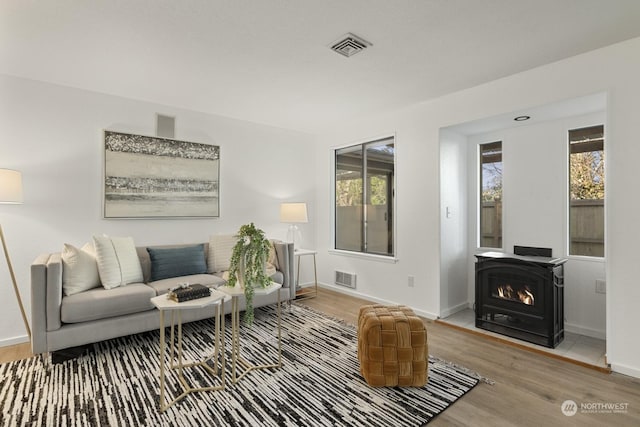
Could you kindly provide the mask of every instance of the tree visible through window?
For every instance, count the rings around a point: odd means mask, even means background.
[[[604,224],[605,180],[604,126],[598,126],[569,130],[569,254],[598,257],[604,257]]]
[[[394,252],[393,241],[393,188],[395,169],[394,138],[384,139],[335,150],[335,249],[392,256]]]
[[[502,174],[503,170],[502,155],[502,143],[499,141],[480,145],[480,197],[479,246],[490,248],[502,248]]]

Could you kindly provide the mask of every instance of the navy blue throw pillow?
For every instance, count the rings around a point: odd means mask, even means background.
[[[147,248],[151,261],[151,276],[150,280],[152,281],[195,274],[202,274],[207,272],[206,261],[204,251],[204,244],[177,248],[165,248],[159,249]]]

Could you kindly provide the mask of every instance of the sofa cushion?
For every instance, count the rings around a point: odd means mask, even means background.
[[[70,244],[65,244],[61,256],[63,267],[62,277],[63,281],[62,286],[65,295],[71,295],[91,289],[100,286],[100,281],[93,245],[87,243],[80,249]]]
[[[208,272],[211,273],[219,272],[228,270],[230,265],[230,261],[233,249],[238,239],[233,235],[212,235],[210,238],[209,247],[208,268]]]
[[[184,283],[195,284],[201,284],[213,288],[226,284],[227,281],[218,276],[209,274],[197,274],[195,275],[183,276],[164,279],[148,283],[147,285],[155,291],[155,294],[160,295],[167,293],[172,288]]]
[[[92,289],[63,298],[61,306],[61,319],[63,323],[79,323],[135,313],[153,309],[150,299],[155,296],[155,291],[150,287],[140,282],[126,286],[107,289],[101,287]]]
[[[168,278],[207,273],[207,268],[204,250],[204,244],[189,246],[178,248],[147,248],[151,262],[151,274],[150,281],[155,281]]]
[[[96,254],[96,258],[99,273],[102,284],[105,289],[111,289],[120,286],[143,281],[142,271],[134,243],[133,238],[129,237],[120,237],[94,236],[93,238]]]
[[[282,272],[281,271],[277,271],[272,275],[271,274],[270,279],[275,282],[280,284],[284,284],[284,276]]]

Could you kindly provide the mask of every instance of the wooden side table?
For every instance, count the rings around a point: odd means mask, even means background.
[[[297,257],[296,287],[299,285],[300,267],[300,261],[301,257],[306,256],[313,256],[314,278],[314,283],[313,287],[300,288],[296,288],[296,299],[300,299],[313,298],[317,296],[317,292],[318,282],[317,278],[316,257],[317,251],[305,249],[298,249],[294,251],[294,256]]]
[[[160,312],[160,394],[159,409],[161,413],[190,393],[196,392],[220,390],[225,389],[224,320],[222,305],[229,297],[221,292],[213,290],[211,296],[178,303],[167,298],[166,294],[151,298],[151,302]],[[215,305],[215,328],[214,353],[200,361],[184,363],[183,359],[182,344],[182,318],[181,314],[183,310],[198,309]],[[168,310],[171,314],[171,323],[170,370],[177,369],[179,380],[183,387],[183,392],[169,403],[165,402],[165,355],[166,351],[165,334],[165,314]],[[201,366],[215,376],[219,376],[220,384],[206,387],[192,387],[186,381],[183,375],[183,368]],[[177,315],[177,350],[178,362],[174,366],[175,354],[174,349],[175,337],[174,330],[176,313]],[[213,368],[206,363],[213,359]],[[220,374],[217,373],[220,364]]]
[[[277,291],[277,319],[278,351],[277,362],[270,364],[256,365],[242,358],[240,348],[240,322],[239,298],[244,296],[244,290],[240,288],[223,286],[217,289],[231,297],[232,305],[231,309],[232,327],[232,383],[236,383],[252,370],[274,368],[280,368],[282,364],[281,318],[281,307],[280,290],[283,285],[271,281],[271,285],[266,288],[254,288],[254,295],[266,295]],[[238,374],[242,365],[244,372]]]

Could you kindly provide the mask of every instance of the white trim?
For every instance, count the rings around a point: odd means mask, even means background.
[[[328,251],[330,254],[343,256],[347,256],[375,261],[390,263],[398,263],[398,258],[389,256],[373,254],[361,252],[349,251],[329,248]]]
[[[297,286],[297,288],[308,288],[313,287],[315,286],[315,282],[307,282],[303,283],[299,283]]]
[[[495,252],[506,253],[504,249],[504,248],[481,247],[476,247],[476,251],[475,254],[479,254],[485,252]]]
[[[23,336],[14,337],[1,340],[0,341],[0,347],[5,347],[14,345],[19,344],[26,343],[30,341],[28,336],[27,335],[23,335]]]
[[[482,143],[475,143],[475,174],[475,178],[473,183],[474,205],[474,221],[475,225],[474,236],[474,245],[478,250],[482,248],[481,243],[482,242],[481,235],[481,226],[480,222],[481,208],[481,196],[482,178],[481,155],[481,147]],[[504,248],[494,248],[502,250]]]
[[[318,282],[318,286],[320,287],[332,290],[341,293],[360,298],[369,300],[376,303],[388,305],[399,305],[399,303],[374,297],[370,295],[337,286]],[[416,309],[411,307],[418,316],[432,320],[439,318],[436,314]]]
[[[606,259],[603,257],[584,256],[576,255],[569,255],[565,257],[570,260],[592,262],[598,263],[602,263],[602,264],[606,263]]]
[[[610,115],[611,93],[608,89],[605,93],[604,132],[605,143],[604,147],[605,151],[605,162],[606,162],[607,151],[610,139],[609,134],[612,121]],[[607,294],[605,298],[605,330],[608,337],[613,337],[613,325],[611,319],[613,309],[612,298]],[[605,199],[604,212],[605,225],[604,230],[605,248],[605,260],[609,259],[610,244],[608,244],[609,240],[609,231],[608,222],[610,218],[609,213],[609,207],[610,203],[606,203]],[[611,277],[611,263],[605,262],[605,281],[610,284],[610,288],[615,286],[610,279]],[[608,192],[610,187],[609,183],[610,169],[605,163],[605,198]],[[606,342],[606,355],[611,356],[612,343],[613,339]]]
[[[448,317],[472,307],[469,302],[465,302],[445,309],[441,309],[440,314],[440,318],[444,318]]]
[[[564,326],[566,332],[576,333],[577,334],[603,340],[606,340],[606,331],[604,330],[596,329],[585,327],[578,325],[565,322]]]
[[[612,371],[615,371],[614,372],[626,375],[637,378],[640,378],[640,369],[635,367],[630,367],[630,366],[613,363],[610,364]]]
[[[386,132],[388,133],[383,133],[377,136],[369,137],[356,140],[346,143],[340,145],[332,146],[330,147],[330,151],[333,152],[340,149],[369,143],[391,138],[394,138],[394,144],[397,137],[395,132]]]

